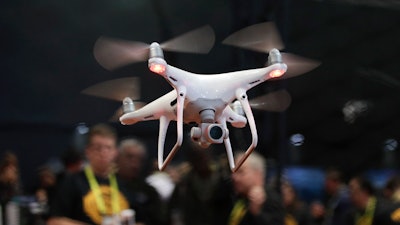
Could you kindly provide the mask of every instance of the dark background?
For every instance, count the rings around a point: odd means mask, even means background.
[[[157,0],[73,0],[67,1],[37,0],[33,1],[5,0],[0,3],[0,64],[1,68],[0,97],[0,151],[13,150],[20,159],[23,180],[32,181],[37,167],[46,163],[56,162],[59,155],[70,145],[82,146],[76,127],[82,123],[89,126],[99,122],[107,122],[121,103],[84,95],[80,93],[83,89],[100,82],[122,77],[139,76],[142,82],[141,101],[149,102],[173,89],[162,78],[149,72],[146,63],[136,63],[112,72],[103,69],[95,60],[92,52],[95,41],[102,35],[145,42],[162,41],[207,24],[212,26],[216,34],[216,45],[208,55],[166,53],[166,59],[170,64],[195,73],[217,73],[259,67],[265,63],[267,55],[222,45],[221,41],[234,31],[249,25],[270,20],[276,22],[285,43],[285,51],[321,61],[321,66],[309,73],[290,79],[266,83],[250,91],[249,96],[254,97],[284,87],[290,94],[293,100],[290,106],[284,113],[276,113],[255,111],[256,120],[260,142],[257,150],[279,165],[293,164],[318,167],[337,166],[348,172],[353,173],[372,168],[397,168],[399,154],[395,144],[399,141],[400,115],[399,93],[400,87],[400,7],[396,1],[340,1],[284,0],[246,1],[210,0],[194,1],[172,0],[165,1]],[[121,137],[132,135],[144,139],[149,147],[149,154],[155,156],[157,147],[158,121],[126,126],[113,123]],[[368,108],[356,113],[353,121],[346,121],[342,108],[349,102],[363,102]],[[305,137],[303,145],[297,147],[290,144],[290,136],[298,133]],[[394,151],[384,151],[384,144],[387,139],[392,139]],[[247,130],[234,131],[230,134],[248,137]],[[234,148],[246,148],[249,143],[235,142]],[[170,126],[171,143],[174,139],[174,126]],[[223,153],[219,146],[215,146],[216,152]]]

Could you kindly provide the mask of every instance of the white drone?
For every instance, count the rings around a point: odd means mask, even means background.
[[[314,61],[298,61],[292,65],[297,67],[292,74],[290,65],[293,55],[281,54],[277,48],[283,48],[273,23],[268,22],[251,26],[229,36],[223,43],[265,52],[269,52],[267,67],[217,74],[195,74],[169,65],[164,58],[163,50],[207,53],[214,44],[214,34],[211,28],[207,26],[188,33],[161,45],[155,42],[149,45],[138,42],[131,42],[101,37],[96,43],[94,50],[97,61],[104,67],[109,70],[148,58],[148,66],[151,71],[164,77],[174,89],[168,93],[135,111],[135,105],[129,94],[116,97],[120,100],[123,96],[123,114],[119,119],[122,124],[129,125],[142,121],[155,120],[160,120],[158,144],[158,164],[160,170],[164,170],[182,144],[183,140],[183,124],[195,123],[197,126],[192,127],[190,134],[192,140],[205,148],[212,144],[219,144],[224,143],[230,168],[234,173],[238,169],[257,146],[258,139],[256,125],[252,110],[247,94],[248,90],[270,79],[284,78],[287,71],[289,77],[304,73],[314,68],[319,64]],[[250,144],[242,157],[235,163],[228,130],[227,121],[235,128],[244,128],[248,122],[252,137]],[[165,159],[164,154],[164,148],[168,128],[171,121],[177,121],[177,139],[175,144],[169,152]],[[104,86],[110,86],[108,82],[85,89],[83,93],[105,97]],[[275,104],[279,106],[276,112],[286,109],[290,101]],[[114,81],[111,89],[116,93],[118,89]],[[121,79],[117,83],[127,85],[126,79]],[[289,67],[285,63],[285,59],[288,59]],[[127,90],[137,85],[132,84]],[[128,79],[134,83],[136,79]]]

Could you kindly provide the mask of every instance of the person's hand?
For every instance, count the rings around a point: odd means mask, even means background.
[[[256,215],[260,213],[263,205],[267,198],[267,195],[263,187],[261,186],[256,186],[251,188],[248,194],[249,206],[248,210],[249,210],[251,214]]]

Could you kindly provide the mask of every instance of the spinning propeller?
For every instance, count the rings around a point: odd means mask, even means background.
[[[289,106],[291,102],[291,96],[286,90],[282,89],[260,96],[259,96],[253,99],[250,99],[249,101],[251,108],[259,110],[261,110],[273,112],[282,112],[286,110]]]
[[[105,68],[109,70],[113,70],[117,68],[125,66],[132,63],[146,61],[149,57],[149,50],[150,44],[144,43],[143,42],[129,41],[106,37],[100,37],[96,42],[94,48],[94,54],[97,61]],[[215,41],[215,35],[213,29],[209,26],[204,26],[184,34],[165,42],[160,45],[163,50],[168,51],[191,53],[197,53],[204,54],[209,52],[213,46]]]
[[[143,102],[137,101],[140,97],[140,78],[136,77],[129,77],[125,78],[120,78],[107,81],[96,84],[89,87],[80,92],[83,94],[107,99],[121,102],[128,97],[132,102],[133,110],[136,110],[144,106],[146,104]],[[120,116],[124,114],[124,110],[121,106],[114,114],[109,121],[117,121]]]
[[[222,43],[228,45],[234,46],[264,53],[268,53],[271,49],[275,48],[280,50],[284,49],[284,45],[281,38],[278,30],[273,22],[264,22],[247,27],[240,30],[227,37]],[[299,56],[293,54],[281,52],[282,60],[288,67],[287,71],[283,77],[278,79],[284,79],[300,75],[308,72],[314,69],[320,65],[320,62],[310,59]]]
[[[140,99],[140,79],[137,77],[128,77],[126,78],[122,78],[110,80],[96,84],[85,89],[81,93],[97,97],[104,98],[117,101],[122,101],[126,96],[134,100]]]

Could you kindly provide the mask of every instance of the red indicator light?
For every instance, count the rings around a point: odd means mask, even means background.
[[[285,72],[286,71],[282,70],[276,69],[278,70],[274,70],[269,73],[269,76],[272,78],[276,78],[282,76]]]
[[[151,71],[155,73],[160,74],[164,73],[166,69],[165,65],[161,64],[151,64],[150,69]]]

